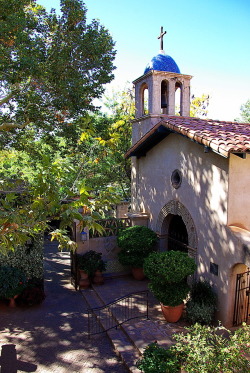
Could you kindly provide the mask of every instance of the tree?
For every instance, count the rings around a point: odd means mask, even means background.
[[[99,116],[95,118],[95,127],[96,131],[99,135],[96,139],[99,144],[97,145],[98,151],[95,165],[95,169],[106,183],[114,186],[123,199],[130,199],[131,167],[131,160],[125,159],[124,155],[131,146],[132,130],[132,121],[135,115],[134,94],[129,88],[125,88],[122,92],[114,92],[112,96],[107,98],[106,105],[109,111],[109,114],[99,114]]]
[[[94,20],[91,24],[86,23],[86,8],[81,0],[61,0],[61,6],[62,16],[57,16],[53,10],[49,15],[45,12],[44,8],[36,4],[35,0],[22,0],[18,2],[14,0],[1,0],[0,33],[1,47],[0,52],[2,56],[0,66],[1,89],[0,94],[1,117],[0,126],[1,131],[12,130],[7,137],[11,144],[25,133],[22,129],[35,132],[35,136],[44,136],[52,133],[60,136],[69,135],[71,131],[70,127],[76,124],[84,126],[84,117],[87,111],[95,109],[93,99],[100,97],[104,91],[104,84],[109,83],[113,78],[114,42],[106,29]]]
[[[208,113],[208,111],[207,109],[209,105],[209,95],[201,94],[203,95],[199,97],[195,97],[193,94],[192,97],[190,108],[190,116],[193,117],[206,117]]]
[[[88,112],[96,110],[92,100],[100,97],[104,90],[104,85],[112,80],[113,61],[115,56],[114,43],[107,30],[96,21],[86,24],[86,9],[82,0],[61,0],[61,16],[57,16],[54,11],[49,14],[33,0],[0,0],[1,11],[0,18],[0,141],[1,150],[0,159],[1,184],[0,193],[0,250],[14,249],[18,244],[24,244],[29,237],[45,229],[49,218],[60,217],[63,229],[75,218],[81,219],[83,225],[99,229],[96,220],[98,207],[102,202],[82,180],[77,180],[74,191],[70,187],[75,180],[75,175],[68,177],[78,171],[70,156],[78,146],[77,158],[85,144],[78,141],[82,132],[91,133],[91,125]],[[63,242],[75,246],[61,231],[53,234]],[[80,206],[85,206],[89,214],[83,217],[78,211]],[[70,201],[74,194],[79,197]],[[66,199],[68,203],[61,202]]]
[[[246,100],[248,101],[240,107],[240,118],[236,118],[235,121],[242,122],[250,123],[250,100]]]

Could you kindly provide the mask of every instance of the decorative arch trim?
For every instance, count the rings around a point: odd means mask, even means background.
[[[197,237],[196,229],[191,215],[184,205],[180,202],[175,200],[171,200],[162,208],[157,219],[156,230],[160,236],[161,236],[167,233],[165,229],[165,225],[166,219],[169,215],[177,215],[181,216],[184,223],[186,227],[188,235],[188,246],[190,247],[189,252],[190,256],[196,256],[198,242]]]

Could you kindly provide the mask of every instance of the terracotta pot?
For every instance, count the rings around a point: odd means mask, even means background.
[[[132,268],[132,274],[134,278],[135,279],[140,281],[144,279],[145,279],[145,275],[143,269],[144,268]]]
[[[103,284],[104,282],[104,278],[102,272],[100,270],[96,270],[98,271],[95,271],[95,274],[93,280],[94,284],[99,285]]]
[[[181,318],[184,307],[184,303],[174,307],[168,306],[161,304],[162,314],[163,312],[164,317],[167,321],[172,323],[176,322]]]
[[[83,270],[79,270],[80,277],[79,282],[79,289],[85,289],[89,287],[90,285],[89,275]]]

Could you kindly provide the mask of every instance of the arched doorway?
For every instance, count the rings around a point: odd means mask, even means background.
[[[162,208],[159,214],[156,227],[156,230],[160,239],[160,250],[164,250],[169,249],[169,236],[173,239],[177,238],[177,241],[181,242],[183,251],[188,252],[189,256],[196,258],[197,250],[197,235],[195,227],[194,222],[191,215],[184,205],[178,201],[174,200],[171,200]]]
[[[235,265],[232,269],[231,273],[232,289],[231,294],[233,298],[234,302],[233,309],[233,326],[241,325],[243,322],[250,323],[250,269],[244,264],[240,263]]]
[[[177,215],[172,215],[169,223],[168,232],[168,250],[177,250],[185,252],[188,252],[188,235],[187,231],[186,226],[181,216]]]

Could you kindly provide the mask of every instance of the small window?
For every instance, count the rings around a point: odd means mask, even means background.
[[[182,181],[182,177],[181,172],[177,169],[173,171],[171,176],[171,180],[172,186],[176,189],[178,189],[181,185]]]

